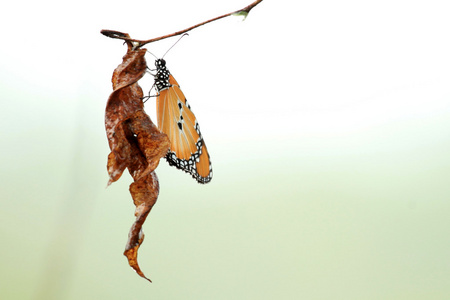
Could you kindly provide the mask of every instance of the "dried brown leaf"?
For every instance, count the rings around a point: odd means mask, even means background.
[[[155,170],[159,163],[160,159],[166,155],[170,144],[168,137],[158,130],[144,110],[144,106],[142,101],[143,93],[137,81],[144,76],[147,66],[144,56],[146,49],[133,50],[131,43],[128,43],[128,52],[123,58],[123,62],[115,70],[112,77],[113,91],[107,102],[105,117],[105,124],[107,136],[111,152],[108,156],[107,169],[110,177],[108,185],[118,180],[126,167],[135,181],[130,185],[130,191],[136,208],[135,212],[136,220],[130,230],[124,254],[127,258],[130,266],[142,277],[150,281],[141,270],[137,261],[138,250],[143,241],[144,237],[142,226],[151,209],[156,202],[159,192],[159,185]]]

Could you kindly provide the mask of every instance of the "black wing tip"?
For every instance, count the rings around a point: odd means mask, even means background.
[[[174,166],[178,169],[183,171],[189,174],[200,184],[205,184],[209,183],[212,179],[212,170],[210,167],[210,171],[207,177],[203,177],[198,174],[196,170],[192,166],[186,165],[181,165],[180,162],[181,160],[177,158],[174,161],[173,157],[170,152],[165,156],[166,161],[168,162],[170,166]]]
[[[212,172],[210,172],[210,174],[206,177],[201,177],[201,176],[197,174],[197,176],[193,175],[195,174],[191,174],[194,179],[196,179],[199,184],[206,184],[210,182],[211,182],[212,178]]]

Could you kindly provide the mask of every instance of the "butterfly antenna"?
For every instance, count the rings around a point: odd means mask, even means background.
[[[179,42],[183,37],[188,35],[188,33],[184,33],[169,49],[164,54],[162,58],[164,58],[165,55]]]
[[[153,54],[153,53],[148,50],[147,51],[147,52],[154,56],[157,60],[159,58],[157,57]]]

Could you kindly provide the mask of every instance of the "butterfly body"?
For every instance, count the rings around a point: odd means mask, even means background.
[[[212,169],[209,154],[202,136],[198,122],[178,83],[168,70],[164,59],[158,59],[154,62],[156,66],[155,85],[157,92],[157,97],[156,101],[157,107],[158,128],[167,135],[171,143],[166,159],[171,166],[174,166],[190,174],[200,183],[208,183],[212,178]]]

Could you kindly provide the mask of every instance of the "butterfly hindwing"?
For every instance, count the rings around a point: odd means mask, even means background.
[[[156,60],[157,72],[155,78],[155,84],[158,93],[156,102],[157,104],[157,112],[158,126],[161,131],[168,135],[171,145],[166,158],[170,165],[174,166],[190,174],[200,183],[208,183],[212,178],[212,171],[210,159],[204,140],[201,134],[198,122],[177,82],[167,69],[164,60],[160,59]]]

